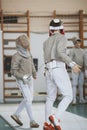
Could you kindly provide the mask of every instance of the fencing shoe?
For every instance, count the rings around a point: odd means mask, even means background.
[[[21,126],[23,125],[23,124],[17,115],[13,114],[12,116],[11,114],[11,117],[15,122]]]
[[[30,123],[30,127],[33,128],[38,128],[39,126],[38,122],[37,124],[33,119]]]
[[[55,130],[53,126],[51,125],[53,124],[47,124],[49,123],[45,122],[43,128],[43,130]]]
[[[83,99],[78,102],[82,104],[83,104],[87,103],[87,100]]]
[[[59,121],[53,116],[55,115],[51,115],[50,117],[49,115],[49,119],[52,124],[53,124],[54,128],[54,130],[61,130],[61,128],[59,124],[60,120]]]
[[[72,103],[72,105],[76,105],[76,100],[73,100]]]

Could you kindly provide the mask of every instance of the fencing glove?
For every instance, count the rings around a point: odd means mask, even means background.
[[[28,84],[31,78],[31,74],[27,74],[23,76],[23,82],[24,84]]]

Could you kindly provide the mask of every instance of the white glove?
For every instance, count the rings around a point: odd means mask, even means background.
[[[75,74],[76,73],[80,72],[81,66],[77,65],[76,63],[72,68],[72,70]]]
[[[28,84],[31,78],[31,75],[29,74],[27,74],[23,76],[23,82],[24,84]]]

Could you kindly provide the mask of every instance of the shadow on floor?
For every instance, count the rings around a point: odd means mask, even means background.
[[[83,117],[87,118],[87,104],[81,104],[77,103],[76,105],[72,105],[72,104],[68,107],[67,111],[75,114]]]
[[[15,128],[10,125],[7,120],[5,120],[0,114],[0,130],[15,130]]]
[[[67,111],[75,114],[83,117],[87,118],[87,103],[85,104],[80,104],[78,103],[75,105],[70,104],[67,110]],[[53,106],[56,107],[57,107],[60,101],[58,100],[55,101]]]

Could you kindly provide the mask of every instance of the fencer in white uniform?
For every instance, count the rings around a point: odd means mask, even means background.
[[[16,78],[17,84],[23,96],[23,100],[22,101],[18,107],[16,111],[12,116],[11,114],[12,119],[16,121],[19,125],[23,125],[23,124],[19,118],[19,116],[24,107],[26,108],[27,113],[30,120],[30,127],[34,128],[39,127],[39,124],[35,122],[32,109],[33,92],[33,78],[36,79],[36,71],[34,66],[32,57],[29,50],[29,39],[26,35],[23,35],[19,36],[16,40],[16,48],[17,52],[12,56],[11,69],[11,74]]]
[[[72,90],[72,88],[69,76],[66,69],[66,64],[71,67],[73,71],[77,73],[78,72],[80,71],[80,66],[73,62],[69,56],[67,56],[66,52],[67,46],[67,42],[66,38],[64,34],[63,28],[63,24],[62,24],[61,20],[57,19],[53,19],[50,23],[49,28],[50,35],[48,39],[43,43],[44,60],[45,64],[46,74],[47,92],[47,96],[45,110],[45,118],[44,129],[47,130],[61,130],[61,128],[59,122],[60,118],[63,113],[67,108],[72,101],[73,97]],[[53,104],[56,98],[57,91],[57,87],[63,96],[63,98],[60,102],[57,108],[57,111],[53,113],[52,112],[53,108]],[[49,122],[50,120],[51,124]]]
[[[85,61],[86,62],[84,58],[85,57],[84,53],[85,54],[83,49],[80,47],[81,45],[82,40],[80,38],[74,37],[73,36],[72,41],[74,45],[74,47],[70,50],[69,55],[73,61],[77,63],[77,64],[81,66],[81,71],[78,73],[74,73],[72,70],[72,82],[73,96],[73,102],[72,102],[74,106],[77,102],[77,88],[78,86],[79,99],[79,103],[87,103],[87,102],[84,98],[83,92],[84,78],[85,65]]]
[[[84,64],[85,74],[86,79],[87,77],[87,49],[84,54]]]

